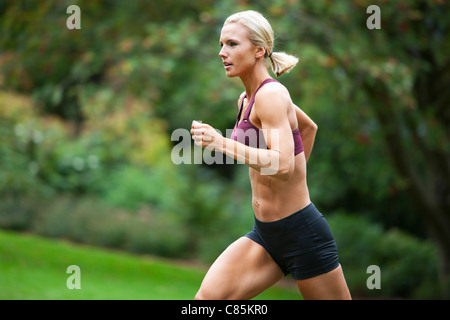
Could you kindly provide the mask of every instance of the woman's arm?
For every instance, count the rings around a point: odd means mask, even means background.
[[[311,118],[309,118],[307,114],[302,111],[298,106],[294,105],[295,110],[297,118],[298,125],[304,148],[304,153],[306,161],[307,161],[312,151],[315,139],[316,134],[318,127]]]
[[[193,121],[191,130],[192,138],[196,145],[218,152],[220,152],[240,162],[245,164],[261,173],[263,175],[272,175],[281,179],[288,178],[291,173],[288,167],[280,168],[280,154],[278,150],[262,149],[251,147],[237,141],[224,137],[208,124],[195,121]],[[275,131],[270,134],[270,136],[274,137],[278,135]]]
[[[214,128],[207,124],[193,121],[191,133],[196,144],[200,146],[218,151],[243,163],[265,175],[272,175],[276,178],[284,180],[288,179],[292,175],[294,168],[294,143],[292,137],[292,132],[287,117],[287,111],[290,106],[290,101],[273,93],[268,90],[261,90],[258,95],[258,99],[255,103],[253,112],[257,112],[268,149],[264,149],[254,148],[233,140],[225,138],[217,132]],[[277,112],[273,112],[275,104]]]

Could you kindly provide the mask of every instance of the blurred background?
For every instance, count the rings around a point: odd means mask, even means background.
[[[28,233],[124,251],[179,260],[192,260],[208,265],[233,241],[251,229],[253,221],[247,166],[241,165],[174,165],[171,160],[171,150],[179,141],[171,141],[171,133],[179,127],[189,130],[193,119],[209,123],[223,133],[234,126],[237,100],[243,89],[240,80],[226,78],[219,56],[219,34],[224,20],[234,12],[250,9],[260,11],[268,18],[276,34],[275,50],[297,55],[301,62],[289,73],[278,78],[288,89],[294,102],[316,122],[319,128],[314,148],[308,164],[308,181],[312,200],[328,220],[335,236],[348,285],[355,298],[396,298],[419,299],[449,298],[450,246],[450,6],[448,1],[390,1],[204,0],[128,1],[70,0],[20,1],[2,0],[0,4],[0,232]],[[10,271],[25,258],[11,257],[21,246],[4,240],[0,245],[0,269],[8,260]],[[369,265],[379,265],[381,272],[381,289],[368,290],[366,283]],[[66,25],[68,6],[74,4],[80,7],[81,29],[69,30]],[[381,12],[381,29],[366,28],[368,5],[379,5]],[[11,291],[16,286],[11,272]]]

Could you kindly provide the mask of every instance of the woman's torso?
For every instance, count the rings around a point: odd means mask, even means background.
[[[310,202],[309,194],[306,181],[306,162],[304,152],[301,152],[294,156],[295,160],[293,174],[286,180],[281,180],[270,175],[263,175],[253,168],[249,168],[249,173],[252,190],[252,204],[256,218],[262,221],[273,221],[281,219],[307,206]],[[237,120],[236,126],[243,121],[246,114],[251,125],[261,130],[261,123],[256,114],[253,110],[258,101],[258,95],[255,93],[249,114],[245,113],[251,102],[245,98],[241,105],[240,116]],[[297,129],[298,125],[293,104],[287,114],[290,126],[293,132]],[[283,90],[279,90],[279,94],[289,94],[283,86]],[[303,146],[300,149],[295,142],[298,151],[303,151]],[[264,91],[264,86],[259,89]],[[295,133],[292,138],[295,140]]]

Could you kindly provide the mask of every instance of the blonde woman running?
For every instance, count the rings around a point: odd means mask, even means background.
[[[273,51],[274,39],[272,28],[268,22],[259,12],[245,11],[234,14],[226,20],[220,34],[221,56],[227,77],[240,77],[245,89],[238,101],[238,113],[235,126],[230,139],[223,137],[210,125],[194,121],[191,130],[195,144],[217,150],[249,166],[255,224],[251,231],[233,243],[221,254],[208,271],[195,298],[200,299],[251,299],[277,282],[287,274],[292,274],[304,299],[351,299],[338,258],[336,245],[327,221],[310,200],[306,179],[306,162],[312,150],[317,127],[313,121],[292,102],[288,90],[276,80],[271,78],[267,69],[268,59],[276,76],[286,73],[295,66],[298,59],[285,53]]]

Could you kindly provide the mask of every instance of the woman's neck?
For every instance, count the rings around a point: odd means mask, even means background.
[[[251,99],[251,98],[260,84],[265,80],[271,77],[268,71],[266,66],[261,67],[255,67],[252,73],[245,75],[241,75],[240,78],[244,85],[247,99]]]

